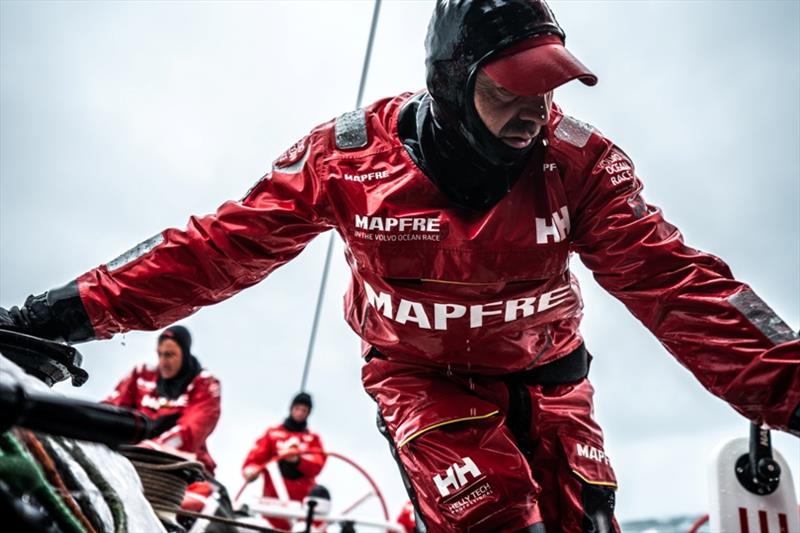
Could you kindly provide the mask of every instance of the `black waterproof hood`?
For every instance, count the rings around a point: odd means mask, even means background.
[[[547,4],[542,0],[437,0],[426,38],[426,55],[427,87],[433,101],[434,118],[444,126],[454,129],[491,165],[509,165],[519,160],[530,148],[515,149],[508,146],[491,134],[477,115],[472,99],[476,74],[480,66],[497,53],[511,44],[530,37],[549,34],[558,36],[564,42],[565,35]]]

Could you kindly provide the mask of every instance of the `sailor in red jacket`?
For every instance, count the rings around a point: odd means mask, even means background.
[[[161,445],[194,455],[206,468],[212,476],[216,466],[207,449],[206,440],[214,429],[220,417],[220,382],[203,368],[191,351],[192,337],[185,327],[177,325],[168,328],[159,335],[157,345],[158,363],[156,368],[142,366],[134,368],[131,373],[118,384],[115,390],[104,402],[114,405],[138,410],[155,421],[162,433],[152,441],[156,446]]]
[[[397,524],[403,527],[405,533],[417,533],[415,511],[411,501],[407,501],[402,508],[396,520]]]
[[[553,103],[553,89],[575,78],[592,86],[597,78],[564,47],[564,32],[543,0],[439,1],[426,40],[427,91],[386,99],[323,124],[290,148],[241,200],[224,203],[214,215],[191,219],[186,230],[168,229],[107,264],[87,272],[68,285],[28,299],[22,309],[12,309],[4,321],[24,331],[76,341],[107,337],[132,329],[152,329],[171,322],[255,284],[295,256],[318,234],[333,228],[342,236],[353,279],[345,299],[346,321],[363,340],[363,384],[380,409],[379,424],[399,465],[421,525],[429,531],[614,531],[615,476],[593,413],[593,388],[587,377],[591,358],[579,329],[582,305],[579,286],[569,269],[570,256],[577,253],[601,286],[618,298],[709,391],[751,420],[782,430],[800,431],[800,339],[748,285],[736,280],[722,260],[685,245],[679,231],[642,197],[643,185],[628,155],[595,128],[568,115]]]
[[[312,408],[312,399],[309,394],[302,392],[295,396],[291,403],[289,416],[279,425],[270,427],[256,443],[247,456],[242,467],[243,478],[249,483],[265,472],[265,466],[272,461],[276,460],[282,481],[274,480],[271,474],[264,474],[263,496],[278,498],[282,496],[278,484],[283,484],[286,490],[285,497],[291,500],[302,502],[316,484],[316,477],[322,469],[327,459],[324,455],[312,452],[323,450],[321,439],[318,434],[308,429],[307,420]],[[286,520],[270,519],[274,526],[283,529],[289,529],[290,525]]]

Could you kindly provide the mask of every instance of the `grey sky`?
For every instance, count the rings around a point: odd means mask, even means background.
[[[0,306],[20,304],[27,295],[65,282],[169,226],[183,227],[189,215],[208,213],[225,200],[241,197],[277,156],[314,126],[353,107],[372,8],[371,2],[274,2],[189,2],[0,2]],[[598,74],[601,82],[593,89],[575,83],[557,92],[556,100],[566,111],[596,126],[631,155],[646,185],[645,196],[682,230],[689,244],[719,255],[796,329],[800,319],[800,2],[613,2],[569,0],[551,4],[568,35],[568,47]],[[587,305],[583,331],[592,354],[597,413],[620,483],[618,517],[625,518],[706,511],[706,463],[714,448],[726,439],[746,434],[748,424],[702,388],[621,305],[600,290],[576,259]],[[223,416],[209,444],[221,479],[234,492],[240,487],[238,469],[246,451],[265,428],[283,418],[299,380],[328,235],[260,285],[184,321],[194,334],[197,355],[223,383]],[[329,448],[356,456],[380,481],[396,514],[406,497],[386,446],[374,427],[374,405],[359,386],[359,342],[343,321],[341,298],[349,278],[338,242],[309,386],[316,400],[311,421]],[[387,1],[382,11],[364,103],[424,86],[423,39],[432,2]],[[81,347],[92,379],[76,394],[95,399],[103,398],[135,363],[154,360],[154,333],[132,333]],[[364,493],[366,484],[335,466],[325,474],[340,506]],[[776,434],[775,442],[791,462],[800,460],[798,440]]]

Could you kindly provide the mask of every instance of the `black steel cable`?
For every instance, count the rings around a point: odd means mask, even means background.
[[[153,505],[154,510],[165,512],[174,512],[175,514],[192,518],[203,519],[214,522],[218,522],[224,524],[234,526],[241,529],[249,529],[265,533],[285,533],[284,531],[271,528],[264,526],[242,522],[230,518],[211,515],[180,509],[174,510],[166,507],[162,507],[157,505]]]
[[[301,382],[300,390],[305,392],[312,357],[318,329],[319,320],[321,313],[334,244],[335,237],[335,233],[331,232],[328,243],[326,255],[312,326]],[[381,0],[375,0],[369,36],[363,64],[359,88],[357,95],[355,109],[360,108],[362,101],[366,83],[372,51],[379,15]]]
[[[375,0],[375,1],[367,47],[363,64],[359,88],[357,96],[355,109],[360,108],[362,101],[371,58],[372,49],[378,21],[381,2],[381,0]]]

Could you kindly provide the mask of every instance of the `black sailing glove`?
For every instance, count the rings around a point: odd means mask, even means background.
[[[285,459],[282,459],[278,461],[279,468],[281,473],[284,478],[292,480],[299,479],[303,477],[303,473],[298,469],[299,461],[292,462]]]
[[[2,327],[26,334],[49,339],[56,339],[61,336],[55,329],[50,307],[46,302],[46,293],[38,296],[30,295],[21,308],[16,306],[12,307],[7,311],[3,310],[3,314],[7,315],[7,320],[2,320]]]
[[[74,281],[64,286],[36,296],[29,296],[22,307],[15,306],[7,310],[0,308],[0,328],[8,329],[34,336],[54,340],[64,340],[72,342],[91,340],[94,336],[94,331],[80,299],[77,283]]]
[[[0,329],[16,330],[16,323],[8,310],[0,307]]]
[[[154,438],[174,427],[182,413],[178,412],[172,414],[161,416],[152,421],[152,423],[148,429],[147,438]]]

